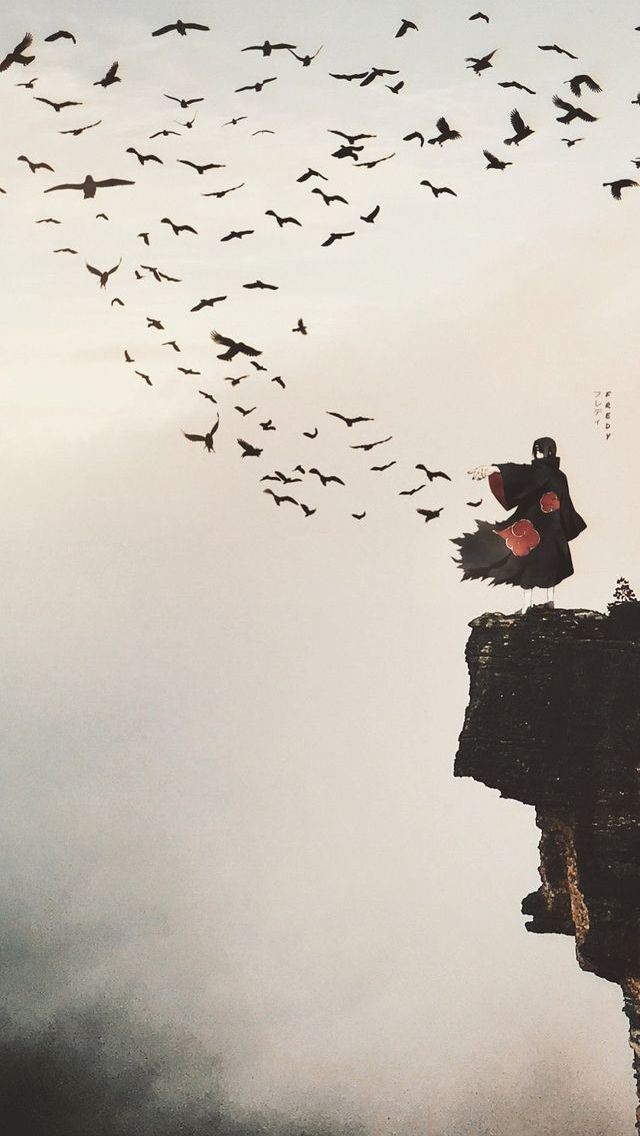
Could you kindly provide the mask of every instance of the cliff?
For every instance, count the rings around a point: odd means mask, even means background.
[[[540,887],[522,901],[528,932],[573,935],[579,966],[621,986],[629,1025],[635,1075],[640,1100],[640,602],[621,602],[608,605],[608,614],[586,610],[533,608],[523,615],[487,613],[473,620],[466,650],[471,690],[454,766],[455,776],[468,776],[498,790],[502,796],[533,805],[540,832]],[[635,1122],[640,1132],[640,1102]]]

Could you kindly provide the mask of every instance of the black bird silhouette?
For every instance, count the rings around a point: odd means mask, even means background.
[[[100,85],[104,88],[122,80],[117,75],[118,65],[119,67],[118,61],[114,61],[108,70],[105,76],[100,80],[96,81],[93,85]]]
[[[122,261],[120,258],[120,261],[111,269],[104,271],[98,269],[86,262],[86,266],[89,272],[99,277],[101,288],[105,288],[109,278],[119,267]]]
[[[267,487],[263,492],[263,493],[271,495],[274,499],[276,504],[280,507],[280,504],[285,502],[294,504],[295,506],[299,505],[298,501],[292,497],[287,495],[278,495],[271,489]]]
[[[348,201],[343,197],[337,194],[333,195],[326,194],[320,187],[316,187],[311,190],[312,194],[317,194],[323,198],[324,204],[328,206],[336,201],[341,203],[348,204]]]
[[[622,189],[634,186],[638,186],[639,182],[629,179],[619,179],[611,182],[601,183],[605,186],[610,187],[612,195],[616,200],[621,200]]]
[[[404,36],[408,29],[419,30],[417,25],[413,21],[402,18],[400,27],[396,33],[394,38],[399,38]]]
[[[179,353],[180,352],[180,348],[177,344],[175,340],[171,340],[173,341],[166,341],[161,344],[164,345],[171,346],[174,350],[175,351]]]
[[[177,278],[173,278],[162,272],[155,266],[150,266],[141,264],[139,267],[149,272],[153,275],[157,282],[162,282],[162,280],[173,282],[182,282]]]
[[[238,385],[242,379],[249,377],[248,374],[245,374],[237,377],[225,376],[224,380],[229,382],[234,386]]]
[[[59,30],[43,38],[45,42],[54,42],[60,39],[70,39],[75,45],[77,42],[75,36],[70,32],[66,30]]]
[[[313,440],[318,436],[318,429],[317,427],[312,431],[303,431],[303,436]]]
[[[343,138],[350,146],[354,146],[359,141],[375,138],[378,136],[373,134],[362,133],[351,135],[336,129],[328,129],[329,132]]]
[[[526,92],[532,95],[536,95],[536,91],[525,85],[519,82],[515,81],[503,81],[498,83],[498,85],[504,88],[515,88]]]
[[[367,422],[374,421],[374,418],[362,416],[348,417],[339,412],[335,412],[327,411],[326,413],[330,416],[336,417],[344,422],[349,429],[355,424],[358,424],[362,422]]]
[[[52,250],[55,253],[69,253],[77,256],[77,250],[67,247]]]
[[[233,239],[241,239],[247,235],[251,235],[256,231],[252,230],[243,230],[237,231],[233,230],[224,236],[225,237],[220,238],[221,243],[227,242]]]
[[[321,242],[321,247],[327,247],[333,244],[334,242],[343,238],[355,235],[355,231],[349,231],[351,232],[337,233],[331,233],[330,235],[325,241]]]
[[[386,84],[387,88],[394,94],[398,94],[405,84],[404,80],[400,80],[394,85]]]
[[[176,132],[168,129],[164,129],[154,133],[150,136],[150,140],[160,136],[164,137],[173,136],[181,136],[180,132]]]
[[[36,224],[45,223],[51,223],[60,224],[61,222],[57,219],[51,217],[39,219],[36,222]]]
[[[374,442],[358,444],[351,445],[350,448],[358,449],[362,449],[363,451],[367,452],[381,444],[385,443],[392,439],[392,435],[385,438]]]
[[[560,99],[558,95],[554,95],[552,101],[555,106],[565,112],[563,115],[557,117],[556,121],[566,124],[573,122],[577,118],[587,122],[592,122],[597,121],[596,117],[582,109],[581,107],[577,107]]]
[[[424,179],[419,184],[424,185],[431,189],[433,195],[437,198],[443,193],[455,196],[457,196],[457,192],[447,186],[437,187],[432,184],[429,180]]]
[[[201,97],[186,99],[166,94],[163,96],[173,101],[176,101],[182,109],[188,109],[190,105],[204,101],[204,97]]]
[[[635,104],[640,106],[640,92],[639,92],[635,99],[631,101],[632,105]]]
[[[146,246],[149,246],[150,242],[149,240],[149,236],[148,232],[142,232],[136,235],[143,240]]]
[[[181,122],[177,120],[174,120],[177,124],[182,126],[189,130],[193,128],[195,122],[197,117],[197,112],[192,118],[192,119],[185,122]]]
[[[57,113],[66,107],[73,106],[83,105],[81,102],[68,100],[58,103],[46,98],[38,96],[34,96],[34,101],[39,101],[52,107]]]
[[[568,149],[579,142],[584,140],[584,138],[580,137],[571,139],[567,138],[563,138],[560,140],[567,144]]]
[[[307,329],[302,318],[300,317],[297,322],[297,326],[292,329],[292,332],[298,332],[305,336],[307,335]]]
[[[365,71],[361,73],[343,74],[329,73],[331,77],[332,77],[338,80],[344,80],[350,82],[359,79],[363,79],[367,76],[368,72]]]
[[[235,117],[223,124],[223,126],[233,125],[234,126],[248,117],[244,115],[242,116]]]
[[[582,87],[586,86],[588,90],[594,93],[601,93],[602,89],[588,74],[579,74],[570,79],[565,81],[565,84],[570,86],[572,92],[576,97],[581,97],[582,93]]]
[[[393,460],[381,466],[376,466],[370,467],[370,471],[384,471],[396,464],[397,464],[396,460]]]
[[[124,302],[118,297],[117,296],[113,298],[112,298],[110,302],[111,307],[117,304],[117,305],[121,306],[125,306]]]
[[[182,225],[174,223],[167,217],[162,218],[160,223],[166,223],[172,228],[174,235],[179,236],[182,232],[186,231],[197,235],[197,231],[191,226],[187,224]]]
[[[336,475],[325,475],[315,468],[309,468],[309,474],[315,474],[321,480],[323,487],[332,482],[334,482],[344,486],[345,482]]]
[[[29,81],[25,82],[16,83],[16,87],[23,87],[28,89],[32,89],[34,85],[39,79],[36,77],[32,77]]]
[[[426,487],[426,483],[424,483],[419,486],[407,490],[399,491],[399,495],[413,495],[419,491]]]
[[[29,65],[35,59],[35,55],[31,56],[24,55],[24,51],[31,46],[33,39],[31,33],[26,33],[22,40],[16,46],[13,50],[8,53],[0,63],[0,73],[6,70],[13,64]]]
[[[343,144],[336,151],[332,153],[332,156],[338,159],[352,158],[355,163],[358,159],[357,154],[362,151],[364,147],[360,146],[347,145]]]
[[[416,464],[415,468],[424,472],[430,482],[437,478],[442,478],[451,481],[451,477],[442,471],[431,471],[423,464]]]
[[[304,476],[305,472],[305,470],[299,463],[294,469],[295,472],[299,472],[303,474]]]
[[[515,132],[513,137],[504,139],[504,144],[509,145],[514,144],[518,146],[520,142],[534,133],[533,129],[526,125],[518,111],[514,109],[511,114],[510,119],[513,128]]]
[[[24,155],[20,155],[16,160],[25,162],[29,167],[32,173],[34,173],[39,169],[46,169],[52,172],[54,172],[53,168],[48,163],[42,162],[33,162]]]
[[[479,501],[467,501],[466,504],[471,507],[478,507],[482,503],[482,499],[477,500]]]
[[[308,67],[311,63],[317,56],[322,49],[322,44],[313,54],[299,55],[294,51],[290,49],[290,52],[297,60],[301,62],[304,67]]]
[[[206,399],[217,405],[217,400],[214,396],[209,393],[202,390],[197,391]]]
[[[238,437],[237,441],[243,451],[242,458],[249,456],[259,457],[262,454],[263,450]]]
[[[233,408],[235,409],[244,416],[247,416],[256,410],[256,405],[252,408],[244,408],[238,405]]]
[[[487,160],[487,169],[492,169],[503,170],[508,166],[514,163],[501,160],[487,150],[483,150],[483,154]]]
[[[418,139],[420,144],[421,149],[424,145],[425,140],[423,134],[418,131],[414,131],[403,137],[403,141],[410,141],[414,139]]]
[[[94,198],[98,188],[111,187],[126,185],[134,185],[135,181],[114,178],[104,179],[97,181],[90,175],[86,175],[84,182],[80,183],[65,183],[48,188],[44,192],[46,193],[58,190],[69,189],[82,190],[84,199]]]
[[[245,183],[239,183],[238,185],[224,189],[225,190],[214,191],[203,193],[202,196],[207,197],[212,197],[221,198],[225,196],[229,193],[233,191],[243,187]]]
[[[364,162],[358,162],[356,168],[363,169],[361,168],[371,169],[383,162],[390,159],[395,156],[395,151],[390,154],[379,158]]]
[[[353,513],[351,514],[354,519],[358,519],[359,520],[363,519],[366,515],[366,511],[361,512],[363,513]]]
[[[565,55],[572,59],[576,60],[578,57],[574,55],[565,49],[563,49],[554,43],[550,45],[538,45],[539,50],[546,51],[551,51],[555,52],[559,54]]]
[[[391,69],[373,67],[365,76],[359,85],[362,87],[369,85],[377,78],[387,75],[397,75],[400,71]]]
[[[426,509],[417,509],[416,512],[422,516],[424,516],[425,522],[427,522],[438,517],[442,511],[443,506],[436,510]]]
[[[125,349],[124,352],[125,361],[128,363],[134,362],[135,360],[129,353],[127,349]]]
[[[196,170],[199,175],[201,175],[205,172],[211,169],[217,169],[224,168],[226,164],[215,163],[211,162],[200,165],[192,161],[183,159],[176,159],[179,163],[184,164]]]
[[[137,158],[140,164],[144,166],[146,161],[153,161],[163,165],[162,159],[154,154],[142,155],[135,147],[131,146],[126,149],[126,152],[134,154]]]
[[[160,320],[146,316],[147,324],[148,329],[152,328],[160,330],[164,330],[164,326]]]
[[[227,299],[227,295],[208,298],[203,298],[189,310],[192,312],[196,312],[201,310],[206,307],[212,307],[215,303],[223,301]]]
[[[185,438],[191,441],[203,441],[205,447],[208,452],[214,452],[213,438],[219,427],[220,419],[218,414],[216,422],[210,430],[205,435],[193,434],[182,431]]]
[[[192,375],[197,376],[201,374],[201,372],[197,370],[180,366],[176,369],[185,375],[189,376]]]
[[[380,205],[376,205],[372,211],[369,214],[359,217],[364,222],[373,224],[380,211]]]
[[[442,117],[437,120],[436,124],[439,134],[428,140],[429,144],[437,144],[441,145],[448,140],[453,140],[461,138],[460,132],[451,129],[445,118]]]
[[[258,371],[262,371],[266,372],[267,368],[253,359],[250,360],[250,365],[254,367]]]
[[[286,389],[286,385],[280,376],[276,376],[271,379],[271,382],[274,382],[281,386],[284,389]]]
[[[239,93],[245,91],[250,91],[261,92],[265,85],[274,81],[276,81],[277,77],[270,77],[251,85],[245,85],[235,90],[235,93]]]
[[[497,49],[494,50],[482,57],[466,57],[466,62],[471,65],[468,69],[472,69],[480,77],[481,72],[493,66],[491,62],[492,57],[496,54]]]
[[[314,507],[313,509],[301,502],[300,505],[306,517],[314,514],[317,511]]]
[[[65,135],[71,135],[77,137],[85,131],[94,127],[101,124],[102,120],[97,120],[97,121],[82,127],[64,130],[59,132],[60,134]]]
[[[216,331],[213,331],[209,334],[214,342],[227,348],[225,352],[217,357],[226,361],[232,360],[236,354],[240,353],[252,357],[260,356],[263,352],[240,341],[236,341],[230,338],[224,336]]]
[[[265,211],[265,215],[274,217],[280,229],[286,224],[289,223],[301,226],[301,222],[297,219],[293,217],[281,217],[273,210],[270,209]]]
[[[258,289],[263,290],[278,290],[278,286],[266,283],[258,279],[256,281],[242,285],[242,287],[248,290]]]
[[[279,470],[274,470],[277,477],[281,484],[285,484],[298,483],[301,481],[301,478],[289,477]],[[304,473],[304,469],[300,471]]]
[[[103,212],[100,212],[96,214],[96,219],[103,219],[107,221],[109,219],[107,215]]]
[[[489,21],[489,17],[484,13],[479,11],[468,17],[469,21],[484,20],[488,25]]]
[[[266,39],[262,45],[251,45],[241,49],[242,52],[251,51],[260,51],[264,57],[270,56],[273,51],[280,50],[294,50],[297,45],[282,43],[272,44]]]
[[[264,422],[260,422],[260,426],[265,432],[270,431],[275,431],[276,429],[272,422],[272,419],[269,419]]]
[[[321,178],[323,180],[327,181],[328,179],[325,175],[313,169],[308,168],[307,172],[302,175],[295,180],[299,183],[305,182],[314,176]]]
[[[195,30],[210,31],[209,27],[199,23],[189,22],[185,22],[178,19],[175,23],[164,26],[152,32],[152,36],[156,37],[172,31],[175,31],[182,36],[186,36],[187,30]]]
[[[138,370],[135,370],[135,374],[144,379],[147,385],[153,385],[149,375],[143,373]]]

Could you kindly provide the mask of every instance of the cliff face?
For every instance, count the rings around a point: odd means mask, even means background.
[[[510,797],[535,807],[540,839],[540,887],[523,900],[522,910],[529,918],[525,925],[530,932],[574,935],[579,966],[622,986],[640,1099],[640,603],[609,604],[609,615],[585,610],[532,608],[524,615],[485,614],[473,620],[466,651],[470,677],[470,695],[454,767],[455,776],[470,776]],[[635,1118],[640,1132],[640,1104]]]

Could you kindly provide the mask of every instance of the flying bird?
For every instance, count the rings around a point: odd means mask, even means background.
[[[570,79],[565,81],[565,84],[570,86],[572,93],[577,97],[581,97],[582,93],[582,87],[586,86],[588,90],[594,93],[602,93],[602,88],[587,74],[579,74]]]
[[[256,231],[252,230],[242,230],[238,231],[232,230],[227,234],[220,239],[221,243],[227,242],[233,239],[241,239],[247,235],[251,235]]]
[[[336,233],[332,232],[328,238],[324,241],[320,243],[322,247],[327,247],[333,244],[335,241],[343,239],[345,237],[349,237],[355,235],[355,231],[351,231],[347,232]]]
[[[153,37],[157,37],[172,31],[175,31],[182,36],[186,36],[187,30],[195,30],[210,31],[209,27],[198,23],[190,22],[185,22],[178,19],[175,23],[164,26],[156,30],[151,33]]]
[[[99,181],[94,180],[93,175],[86,175],[84,182],[80,183],[65,183],[51,187],[43,191],[46,193],[58,190],[69,189],[82,190],[84,199],[94,198],[98,188],[111,187],[126,185],[135,185],[134,181],[115,178],[104,179]]]
[[[313,431],[303,431],[303,436],[304,436],[312,440],[318,436],[318,429],[316,426]]]
[[[181,225],[175,223],[167,217],[162,218],[160,223],[166,223],[172,228],[174,235],[179,236],[181,232],[186,231],[191,233],[197,236],[197,231],[191,226],[187,224]]]
[[[225,126],[232,125],[234,126],[247,118],[246,114],[241,116],[235,117],[221,125]]]
[[[466,504],[467,505],[471,507],[478,507],[482,504],[482,499],[477,500],[479,501],[467,501]]]
[[[135,374],[144,379],[147,385],[153,385],[149,375],[143,373],[138,370],[135,370]]]
[[[120,261],[111,269],[103,271],[91,265],[85,261],[88,271],[99,278],[101,288],[105,288],[109,278],[119,267],[122,261],[120,258]]]
[[[358,162],[358,153],[363,150],[363,146],[343,145],[330,155],[340,160],[347,158],[351,158],[354,162]]]
[[[55,253],[67,253],[77,255],[77,250],[73,249],[69,247],[65,247],[52,250]]]
[[[254,289],[267,290],[278,290],[278,286],[266,283],[258,279],[253,282],[242,285],[243,288],[250,290]]]
[[[25,82],[16,83],[16,87],[23,87],[29,89],[33,89],[34,84],[38,81],[38,77],[32,77],[29,81]]]
[[[402,90],[405,84],[403,80],[399,80],[396,84],[392,85],[386,84],[387,89],[389,89],[392,93],[397,94]]]
[[[351,514],[353,518],[359,520],[363,519],[366,515],[366,511],[361,512],[363,513],[353,513]]]
[[[265,211],[265,215],[274,217],[280,229],[286,224],[289,223],[301,226],[301,222],[294,217],[281,217],[273,210],[270,209]]]
[[[8,53],[0,63],[0,73],[6,70],[13,64],[19,64],[26,66],[35,60],[35,55],[29,56],[24,54],[25,50],[31,46],[33,39],[31,33],[26,33],[22,40],[16,46],[13,50]]]
[[[292,497],[287,495],[277,495],[271,488],[267,487],[263,492],[272,496],[279,507],[281,503],[289,502],[297,506],[300,503]]]
[[[181,136],[180,132],[176,132],[168,129],[164,129],[154,133],[150,136],[150,140],[160,136],[166,137],[171,136]]]
[[[188,109],[190,105],[204,101],[203,97],[192,98],[188,99],[178,97],[165,94],[164,97],[173,101],[176,101],[182,109]]]
[[[236,94],[245,91],[250,91],[261,92],[264,86],[269,83],[276,81],[277,77],[270,77],[251,85],[246,85],[234,90]]]
[[[301,502],[300,505],[306,517],[314,514],[317,511],[314,507],[313,509]]]
[[[561,141],[567,145],[567,148],[571,148],[571,147],[579,142],[584,140],[584,138],[581,137],[577,138],[561,138]]]
[[[377,159],[369,160],[371,161],[359,162],[357,163],[356,168],[363,169],[361,168],[371,169],[381,163],[390,159],[395,156],[395,151],[390,154]]]
[[[131,363],[135,361],[135,360],[130,354],[126,348],[124,351],[125,362],[126,361],[127,363]]]
[[[251,444],[238,437],[237,441],[243,451],[241,457],[243,458],[249,456],[259,457],[262,453],[262,449]]]
[[[85,126],[80,127],[61,131],[59,133],[63,135],[71,135],[77,137],[85,131],[90,129],[100,124],[101,124],[102,120],[98,120],[92,123]]]
[[[65,30],[59,30],[43,38],[45,42],[54,42],[60,39],[68,39],[72,41],[74,45],[78,42],[72,32]]]
[[[189,310],[192,312],[196,312],[201,310],[206,307],[212,307],[215,303],[223,301],[227,299],[227,295],[208,298],[203,298]]]
[[[286,389],[286,385],[282,379],[281,376],[276,376],[271,378],[271,382],[277,383],[278,385],[282,387],[282,389]]]
[[[436,124],[439,134],[428,140],[429,144],[436,144],[440,145],[449,140],[453,140],[461,138],[460,132],[451,129],[445,118],[442,117],[437,120]]]
[[[496,54],[497,49],[494,50],[482,57],[467,57],[465,61],[471,66],[466,69],[472,69],[480,77],[481,72],[493,66],[491,62],[492,57]]]
[[[215,397],[209,393],[202,390],[197,391],[206,399],[217,405],[217,401]]]
[[[294,51],[290,49],[290,53],[299,61],[302,63],[303,67],[308,67],[311,63],[317,56],[322,49],[322,44],[316,51],[315,53],[311,54],[299,55]]]
[[[146,316],[147,324],[148,329],[152,328],[160,330],[164,330],[164,326],[160,320]]]
[[[197,370],[190,368],[186,368],[178,365],[177,370],[187,376],[193,375],[197,376],[201,374],[201,372]]]
[[[555,52],[559,54],[565,55],[572,59],[576,60],[578,57],[574,55],[565,49],[562,48],[555,44],[549,45],[538,45],[540,51],[551,51]]]
[[[403,137],[403,141],[410,141],[416,139],[418,140],[421,148],[424,146],[425,139],[423,134],[418,131],[414,131]]]
[[[402,18],[401,24],[398,30],[395,34],[395,38],[400,38],[404,36],[409,29],[419,30],[417,25],[413,21]]]
[[[110,306],[118,305],[124,307],[125,305],[123,301],[118,297],[117,296],[113,298],[112,298],[110,302]]]
[[[251,45],[241,49],[242,52],[251,51],[260,51],[264,57],[270,56],[272,52],[278,50],[287,50],[291,51],[295,49],[296,45],[283,43],[272,44],[266,39],[262,45]]]
[[[532,95],[536,95],[536,91],[525,85],[519,82],[515,81],[503,81],[498,83],[499,86],[505,88],[515,88],[526,92]]]
[[[53,168],[48,163],[42,162],[33,162],[24,155],[20,155],[16,160],[25,162],[29,167],[32,173],[34,173],[39,169],[46,169],[52,172],[54,172]]]
[[[117,75],[118,65],[119,67],[118,61],[114,61],[103,78],[93,83],[93,85],[100,85],[104,88],[122,80]]]
[[[372,83],[376,78],[385,76],[386,75],[397,75],[400,71],[391,69],[373,67],[365,76],[363,80],[360,82],[360,86],[363,87]]]
[[[58,103],[44,97],[34,96],[34,101],[39,101],[52,107],[57,113],[66,107],[73,106],[83,105],[81,102],[68,100]]]
[[[245,183],[239,183],[238,185],[224,189],[225,190],[214,191],[203,193],[202,196],[207,197],[212,197],[221,198],[225,196],[229,193],[233,191],[243,187]]]
[[[211,169],[217,169],[224,168],[225,164],[215,163],[211,162],[200,165],[192,161],[184,159],[176,159],[179,163],[184,164],[194,169],[200,175]]]
[[[345,482],[341,478],[336,475],[325,475],[315,468],[309,468],[309,474],[317,475],[325,488],[327,484],[334,482],[344,486]]]
[[[376,466],[370,467],[370,471],[384,471],[396,464],[397,464],[396,460],[393,460],[381,466]]]
[[[359,141],[376,138],[378,135],[364,133],[360,133],[351,135],[339,130],[329,128],[327,132],[332,133],[342,138],[352,147]]]
[[[258,408],[255,406],[252,408],[244,408],[238,405],[233,408],[244,416],[247,416],[255,411]]]
[[[348,204],[348,200],[338,194],[332,195],[328,195],[320,187],[316,187],[311,190],[312,194],[317,194],[321,196],[326,206],[328,206],[336,201],[341,203]]]
[[[174,350],[176,352],[180,353],[180,348],[177,344],[175,340],[170,341],[166,341],[162,343],[162,345],[171,346]]]
[[[563,115],[557,117],[556,121],[560,122],[564,124],[569,124],[577,118],[586,122],[592,122],[597,121],[596,117],[582,109],[581,107],[577,107],[560,99],[558,95],[554,95],[552,101],[555,106],[565,112]]]
[[[424,516],[425,522],[432,520],[438,517],[442,511],[442,507],[436,510],[426,509],[417,509],[416,512],[422,516]]]
[[[533,129],[526,125],[518,111],[514,109],[511,114],[510,119],[513,128],[515,132],[513,137],[504,139],[504,144],[509,145],[514,144],[518,146],[520,142],[534,133]]]
[[[59,224],[61,223],[58,219],[50,217],[39,219],[34,223],[38,224],[45,223],[52,223]]]
[[[483,150],[483,154],[487,160],[487,164],[486,169],[492,169],[503,170],[508,166],[513,164],[512,162],[504,161],[498,158],[487,150]]]
[[[399,495],[413,495],[421,490],[426,487],[426,482],[416,487],[406,490],[399,491]]]
[[[451,481],[451,477],[442,471],[431,471],[423,464],[416,464],[415,468],[420,470],[425,473],[429,481],[430,482],[437,478],[442,478]]]
[[[338,80],[344,80],[350,82],[354,80],[363,79],[367,76],[368,72],[361,72],[363,73],[339,74],[333,73],[329,73],[331,77],[332,77]]]
[[[429,180],[425,179],[420,182],[421,185],[425,185],[431,189],[433,195],[437,198],[442,194],[447,194],[457,196],[456,191],[446,186],[438,187],[434,186]]]
[[[272,419],[269,419],[264,422],[260,422],[260,427],[266,432],[271,431],[275,431],[276,429],[272,422]]]
[[[307,335],[307,329],[302,318],[299,318],[297,322],[297,326],[292,329],[292,332],[298,332],[305,336]]]
[[[192,441],[203,441],[205,449],[209,452],[214,452],[213,438],[219,427],[220,421],[219,414],[213,427],[204,435],[193,434],[182,431],[183,434],[186,439]]]
[[[339,412],[326,411],[326,413],[343,421],[349,429],[355,424],[358,424],[362,422],[367,422],[374,421],[374,418],[362,416],[348,417]]]
[[[261,355],[262,351],[254,348],[240,341],[236,341],[230,338],[224,336],[216,331],[212,331],[210,334],[212,340],[218,344],[227,348],[226,352],[217,356],[220,359],[227,361],[231,360],[239,353],[252,357]]]
[[[482,12],[483,11],[479,11],[468,17],[469,21],[484,20],[488,25],[489,21],[489,16]]]
[[[618,179],[618,180],[601,184],[610,187],[612,195],[616,200],[621,200],[622,189],[634,186],[638,186],[639,182],[629,179]]]
[[[143,155],[135,147],[131,146],[126,149],[126,152],[134,154],[137,158],[140,164],[144,166],[146,161],[153,161],[163,165],[162,159],[154,154]]]
[[[380,211],[380,205],[376,205],[372,211],[369,214],[359,217],[364,222],[373,224]]]
[[[366,452],[367,452],[379,445],[387,442],[392,439],[392,435],[385,438],[374,442],[357,444],[351,445],[350,448],[357,449],[361,449]]]
[[[321,179],[327,181],[328,179],[327,177],[314,169],[308,168],[308,170],[302,175],[295,180],[299,183],[305,182],[314,176],[321,178]]]

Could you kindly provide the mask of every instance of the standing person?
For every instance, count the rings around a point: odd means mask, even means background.
[[[534,440],[531,464],[507,462],[489,466],[480,466],[468,471],[475,480],[487,477],[492,492],[505,509],[516,508],[505,524],[476,520],[477,531],[452,539],[459,547],[459,557],[452,558],[463,570],[463,579],[478,578],[489,579],[491,584],[506,583],[523,588],[522,614],[532,606],[533,587],[546,588],[546,601],[537,607],[554,608],[554,587],[574,572],[569,543],[588,526],[573,506],[566,477],[559,467],[555,441],[547,436]]]

